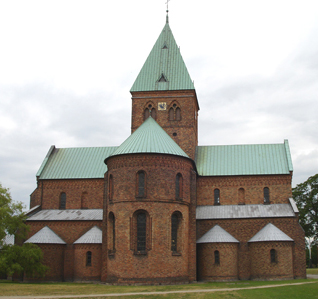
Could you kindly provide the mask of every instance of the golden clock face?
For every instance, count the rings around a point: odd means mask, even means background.
[[[166,102],[159,102],[158,105],[158,110],[166,110],[167,106]]]

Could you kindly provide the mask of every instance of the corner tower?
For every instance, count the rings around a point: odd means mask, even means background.
[[[130,91],[132,95],[132,133],[151,115],[156,121],[169,135],[185,152],[194,161],[195,149],[198,144],[198,114],[199,106],[194,86],[173,35],[169,25],[168,16],[167,16],[165,25],[133,85]]]

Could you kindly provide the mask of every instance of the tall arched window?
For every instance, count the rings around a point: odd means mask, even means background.
[[[172,121],[174,120],[174,109],[171,107],[169,110],[169,120]]]
[[[178,216],[175,214],[173,214],[171,218],[171,249],[173,252],[177,252],[178,234]]]
[[[214,189],[214,205],[219,205],[220,203],[220,190],[218,189]]]
[[[59,208],[62,209],[66,209],[66,193],[62,192],[60,195],[60,203]]]
[[[141,212],[137,214],[137,251],[146,251],[146,236],[147,232],[146,227],[146,213],[142,212]]]
[[[147,107],[144,111],[144,120],[145,120],[149,117],[150,113],[148,108]]]
[[[156,119],[156,110],[153,104],[152,103],[148,103],[145,109],[144,110],[144,120],[145,120],[151,115],[152,118],[155,119]]]
[[[270,252],[270,257],[271,263],[276,263],[277,261],[277,253],[275,249],[271,249]]]
[[[215,250],[214,253],[215,264],[218,265],[220,264],[220,255],[218,250]]]
[[[136,196],[140,198],[142,198],[146,197],[146,175],[144,171],[139,171],[137,174],[137,185]]]
[[[135,254],[139,255],[139,254],[143,255],[148,253],[146,252],[151,249],[151,219],[149,216],[148,212],[144,210],[137,210],[133,215],[131,219],[130,244],[130,249],[134,251]]]
[[[113,175],[110,175],[109,177],[109,181],[108,196],[110,201],[114,200],[113,199],[114,188],[113,183]]]
[[[182,195],[183,181],[182,176],[179,172],[176,176],[175,193],[176,199],[179,200],[177,199],[182,199]]]
[[[108,221],[108,251],[110,254],[114,253],[115,249],[115,217],[113,213],[114,212],[110,212],[109,214]]]
[[[178,106],[178,108],[176,108],[176,120],[179,121],[181,120],[181,110]]]
[[[270,188],[266,187],[264,189],[264,204],[269,204],[270,202],[270,198],[269,189]]]
[[[86,266],[91,266],[92,264],[92,252],[90,251],[89,250],[86,254]]]
[[[238,191],[238,194],[239,204],[245,204],[245,192],[244,188],[240,188]]]

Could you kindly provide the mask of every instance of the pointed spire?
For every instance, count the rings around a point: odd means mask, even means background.
[[[170,23],[169,22],[169,18],[168,13],[169,12],[168,5],[169,1],[170,1],[172,0],[167,0],[166,5],[167,3],[167,7],[166,12],[167,13],[166,18],[166,24]]]

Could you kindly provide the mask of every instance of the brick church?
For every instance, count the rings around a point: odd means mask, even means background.
[[[198,146],[198,118],[199,104],[194,86],[170,28],[167,15],[166,23],[133,85],[130,91],[132,98],[131,135],[119,146],[113,147],[50,148],[36,175],[37,187],[31,195],[27,224],[31,227],[27,242],[37,244],[43,251],[45,264],[51,267],[44,280],[65,281],[99,281],[113,283],[173,283],[203,280],[274,279],[306,278],[304,233],[298,222],[298,211],[292,196],[291,182],[293,170],[288,141],[284,141],[280,144],[264,144],[209,146]]]

